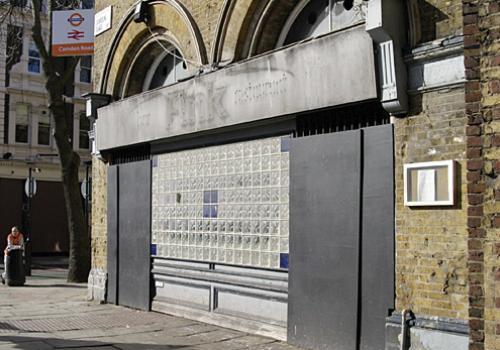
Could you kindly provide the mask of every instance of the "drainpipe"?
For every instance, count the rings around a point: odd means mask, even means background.
[[[405,309],[402,311],[401,330],[401,343],[400,350],[408,350],[409,348],[409,336],[410,338],[409,331],[409,321],[413,319],[414,317],[413,312],[409,309]],[[410,317],[408,321],[407,322],[407,318],[408,314]]]

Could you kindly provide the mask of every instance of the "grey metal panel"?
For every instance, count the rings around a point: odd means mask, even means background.
[[[378,350],[385,348],[385,321],[390,309],[394,309],[394,166],[393,129],[392,125],[380,126],[363,129],[363,179],[362,218],[361,289],[360,350]]]
[[[178,281],[166,278],[159,279],[155,278],[156,284],[156,293],[155,300],[160,300],[174,304],[203,310],[210,311],[210,306],[211,290],[210,285],[198,285],[186,282],[183,283]]]
[[[98,150],[104,150],[231,126],[307,111],[377,98],[375,59],[372,40],[365,30],[365,26],[361,25],[286,48],[236,64],[209,74],[203,74],[190,80],[134,96],[98,109],[98,118],[96,124],[96,142]]]
[[[110,166],[108,170],[107,189],[107,274],[107,295],[106,300],[110,303],[117,304],[118,262],[118,188],[119,170],[118,166]]]
[[[361,131],[351,131],[342,133],[300,138],[292,140],[290,157],[290,251],[289,287],[288,337],[290,343],[309,348],[318,349],[352,350],[356,348],[358,300],[358,262],[360,219],[361,149]]]
[[[268,291],[283,292],[287,292],[288,286],[287,273],[280,271],[268,271],[257,269],[237,267],[238,266],[222,266],[217,264],[212,268],[205,267],[204,264],[197,264],[190,262],[185,262],[159,259],[155,258],[153,262],[153,268],[152,272],[156,280],[160,276],[176,277],[188,279],[192,281],[215,283],[237,286],[254,288]]]
[[[146,310],[150,309],[151,260],[150,255],[151,232],[151,164],[148,160],[120,165],[119,185],[120,189],[119,204],[119,261],[118,300],[120,305]]]
[[[251,319],[259,322],[285,326],[287,318],[287,301],[282,299],[282,295],[277,294],[277,298],[269,298],[264,293],[254,292],[255,291],[246,292],[240,289],[219,287],[214,289],[215,293],[215,303],[216,307],[214,312],[243,318]]]

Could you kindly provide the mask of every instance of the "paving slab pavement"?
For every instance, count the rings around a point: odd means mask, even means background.
[[[301,350],[273,339],[248,334],[190,320],[152,312],[143,312],[116,306],[86,301],[86,284],[75,284],[66,282],[67,269],[55,267],[41,269],[35,269],[24,287],[14,287],[0,286],[0,350],[14,349],[27,350],[75,349],[126,350],[235,350],[243,349],[264,350]]]

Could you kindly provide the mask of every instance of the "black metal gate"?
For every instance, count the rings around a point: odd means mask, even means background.
[[[385,318],[394,307],[394,191],[393,130],[391,124],[347,132],[327,134],[293,139],[291,148],[290,185],[290,247],[288,338],[290,343],[314,349],[353,350],[384,350]]]
[[[144,310],[150,310],[151,298],[150,294],[151,272],[150,244],[151,240],[151,165],[150,160],[136,162],[110,166],[108,173],[108,286],[107,302]]]

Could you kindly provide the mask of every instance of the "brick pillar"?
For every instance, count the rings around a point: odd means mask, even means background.
[[[500,349],[500,209],[500,91],[500,2],[496,0],[482,0],[480,3],[478,20],[481,44],[480,53],[480,79],[482,95],[481,110],[483,121],[484,143],[483,142],[484,164],[483,171],[486,184],[485,201],[483,223],[486,228],[486,237],[483,242],[484,246],[484,349]]]
[[[484,293],[483,289],[484,271],[484,245],[483,241],[486,235],[483,223],[485,182],[482,169],[484,165],[483,154],[484,137],[483,132],[483,119],[481,111],[480,61],[479,57],[480,39],[478,23],[478,0],[463,0],[464,40],[464,54],[466,74],[465,96],[467,121],[467,169],[468,217],[468,282],[469,306],[470,350],[477,350],[484,349]]]
[[[464,42],[464,51],[467,82],[466,86],[467,142],[468,237],[468,276],[470,343],[469,350],[500,349],[500,200],[500,54],[498,49],[500,45],[500,3],[496,0],[463,0]]]

